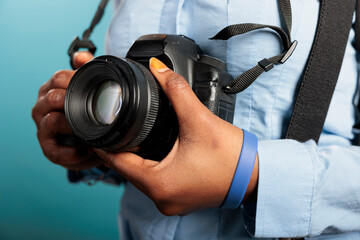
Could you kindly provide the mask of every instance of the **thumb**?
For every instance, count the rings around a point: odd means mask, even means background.
[[[73,63],[77,70],[79,68],[86,63],[94,58],[94,57],[90,52],[86,51],[78,51],[80,52],[75,52],[73,58]]]
[[[129,152],[115,153],[111,153],[98,149],[94,149],[95,152],[113,169],[128,180],[136,185],[143,185],[147,183],[151,177],[151,173],[150,169],[160,163],[156,161],[148,160],[144,159],[135,154]]]
[[[178,118],[179,122],[180,123],[192,118],[193,117],[198,115],[203,111],[208,111],[208,109],[202,104],[193,91],[186,80],[180,75],[174,72],[159,60],[155,58],[150,58],[150,69],[152,73],[156,78],[173,106]]]

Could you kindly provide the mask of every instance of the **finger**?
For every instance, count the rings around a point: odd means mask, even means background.
[[[104,163],[102,159],[94,153],[93,155],[76,164],[60,164],[64,167],[70,170],[77,170],[88,169],[102,165]]]
[[[40,88],[39,93],[39,97],[46,95],[49,90],[54,89],[66,89],[71,79],[75,72],[76,71],[70,70],[59,70],[61,71],[57,71],[50,79],[50,80],[43,84]]]
[[[45,156],[52,162],[59,165],[69,168],[73,167],[80,168],[80,164],[85,166],[81,168],[86,168],[95,164],[93,162],[88,164],[84,162],[89,160],[93,153],[90,148],[86,146],[76,147],[62,146],[57,143],[56,139],[47,139],[40,142],[41,147]]]
[[[150,58],[150,69],[152,73],[156,78],[173,106],[179,120],[179,122],[189,119],[189,116],[198,116],[200,110],[208,112],[206,107],[201,103],[195,94],[192,90],[187,81],[180,75],[174,72],[156,58]]]
[[[41,119],[38,133],[39,137],[39,140],[47,139],[51,138],[52,139],[56,139],[56,136],[66,134],[73,134],[66,121],[66,118],[64,113],[58,112],[51,112]]]
[[[73,57],[73,62],[75,67],[78,68],[79,68],[86,63],[94,58],[94,57],[90,52],[86,51],[80,51],[75,53]]]
[[[77,147],[63,146],[58,144],[57,136],[61,134],[72,134],[72,132],[68,126],[65,119],[65,114],[58,112],[52,112],[48,114],[41,120],[40,125],[38,132],[38,137],[40,144],[45,156],[51,161],[56,164],[63,165],[69,165],[78,164],[83,161],[89,158],[89,155],[94,154],[92,150],[86,146],[75,146]]]
[[[37,102],[32,111],[32,116],[37,125],[38,126],[41,120],[47,113],[55,111],[59,111],[63,112],[64,110],[64,102],[65,98],[66,90],[62,89],[52,89],[44,96],[39,98],[38,102]]]
[[[45,156],[54,163],[62,165],[68,165],[77,164],[87,159],[91,155],[95,153],[88,147],[84,145],[80,145],[75,147],[71,146],[67,146],[59,145],[57,136],[66,134],[70,135],[72,133],[65,120],[64,114],[59,112],[51,112],[44,117],[40,123],[40,127],[37,134],[40,144]]]

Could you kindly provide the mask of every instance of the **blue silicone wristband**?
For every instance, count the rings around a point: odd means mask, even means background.
[[[243,129],[243,143],[242,148],[231,186],[224,202],[221,208],[230,209],[235,209],[239,207],[241,203],[247,189],[250,179],[254,165],[257,153],[258,139],[255,135]]]

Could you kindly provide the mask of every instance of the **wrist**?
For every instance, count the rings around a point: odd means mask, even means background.
[[[243,200],[242,203],[253,202],[255,202],[257,198],[258,181],[259,175],[259,161],[258,154],[257,154],[252,173],[247,189]]]

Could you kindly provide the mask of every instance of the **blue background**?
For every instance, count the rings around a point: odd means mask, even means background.
[[[66,53],[69,45],[75,35],[79,35],[87,28],[99,2],[98,0],[63,0],[59,1],[39,0],[0,0],[0,113],[1,117],[0,170],[0,240],[17,239],[118,239],[116,216],[119,209],[119,201],[123,188],[98,184],[92,187],[82,184],[73,185],[67,182],[64,169],[51,163],[44,157],[37,141],[35,125],[31,118],[31,110],[36,101],[39,87],[56,71],[60,69],[69,69],[69,59]],[[98,47],[97,56],[104,53],[104,38],[112,13],[112,6],[108,5],[105,17],[96,29],[92,38]]]

